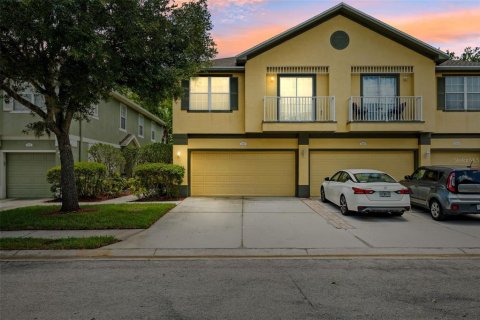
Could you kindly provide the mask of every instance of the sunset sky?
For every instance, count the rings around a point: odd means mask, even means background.
[[[437,48],[453,51],[458,55],[467,46],[480,46],[480,1],[476,0],[455,1],[433,0],[408,0],[404,1],[390,0],[351,0],[346,3],[409,34]],[[339,3],[341,1],[319,0],[208,0],[209,8],[212,15],[213,28],[212,34],[218,48],[218,58],[233,56],[261,42],[306,20]]]

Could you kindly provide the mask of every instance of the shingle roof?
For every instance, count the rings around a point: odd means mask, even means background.
[[[211,66],[210,66],[205,70],[216,72],[243,72],[244,70],[244,66],[241,66],[237,65],[237,61],[236,57],[229,57],[225,58],[221,58],[209,61],[211,62]]]
[[[476,62],[459,60],[449,60],[442,63],[436,67],[437,72],[438,71],[480,71],[480,62]]]
[[[221,58],[213,60],[212,61],[212,67],[232,67],[236,66],[236,57],[230,57],[226,58]]]

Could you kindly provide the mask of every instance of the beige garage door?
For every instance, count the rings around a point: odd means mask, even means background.
[[[438,151],[432,150],[431,155],[431,165],[444,165],[463,166],[467,166],[471,164],[474,166],[480,166],[480,152],[453,151]]]
[[[233,152],[193,151],[191,155],[190,177],[191,191],[191,196],[295,196],[295,153],[291,151],[254,152],[246,151]]]
[[[48,170],[55,165],[55,153],[7,153],[6,173],[7,197],[12,198],[30,198],[51,197],[50,186],[46,180],[46,174]]]
[[[374,169],[386,172],[398,180],[403,179],[404,176],[412,173],[414,169],[414,151],[370,151],[312,151],[310,157],[310,191],[312,196],[319,196],[320,190],[320,186],[326,176],[330,177],[337,171],[343,169]]]

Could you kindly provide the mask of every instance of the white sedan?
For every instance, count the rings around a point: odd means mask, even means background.
[[[342,214],[347,215],[351,212],[385,212],[394,215],[400,216],[406,211],[410,210],[410,195],[411,191],[399,183],[389,175],[381,171],[366,169],[351,169],[338,171],[330,178],[327,176],[321,186],[321,201],[325,202],[329,201],[339,206]]]

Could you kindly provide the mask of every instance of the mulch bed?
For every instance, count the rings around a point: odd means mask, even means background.
[[[121,197],[130,195],[131,193],[127,191],[122,193],[118,196],[117,197],[105,195],[98,196],[94,198],[79,198],[79,202],[92,202],[90,203],[101,202],[107,200],[115,199]],[[61,203],[62,201],[62,199],[51,199],[53,200],[48,200],[44,202],[46,203]]]
[[[177,197],[159,196],[155,196],[153,197],[147,197],[138,199],[131,202],[149,202],[166,201],[181,201],[185,199],[184,197]]]

